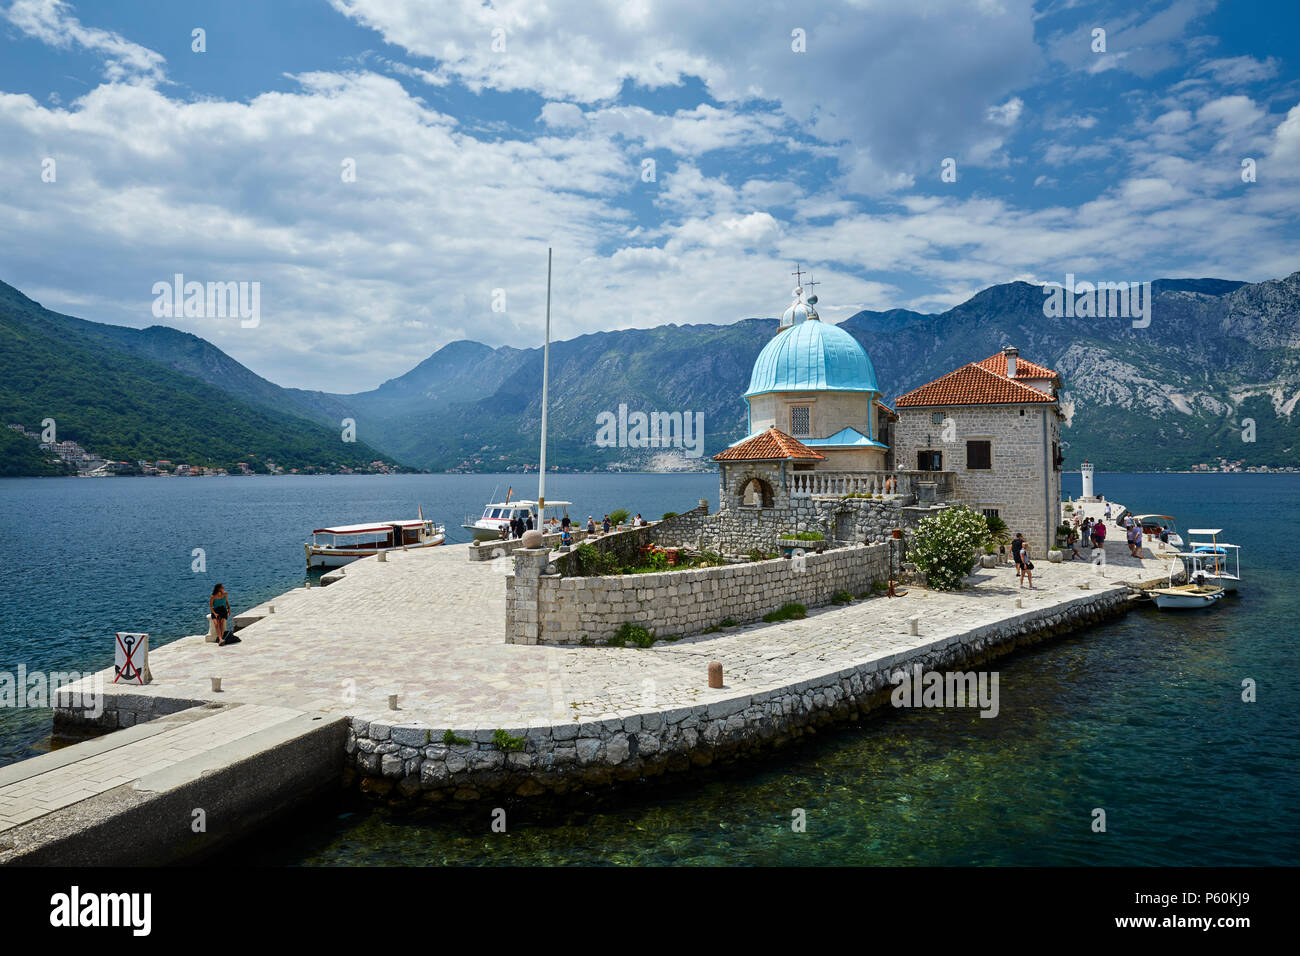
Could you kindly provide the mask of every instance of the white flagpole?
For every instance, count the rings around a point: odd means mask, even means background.
[[[546,316],[546,333],[544,349],[543,383],[541,421],[541,437],[538,506],[538,516],[539,528],[544,516],[545,496],[547,426],[549,363],[550,316],[551,308],[551,272],[552,250],[548,246],[548,262]]]

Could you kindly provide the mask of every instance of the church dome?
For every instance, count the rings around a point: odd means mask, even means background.
[[[864,349],[847,331],[820,321],[814,311],[807,319],[780,330],[760,353],[754,365],[746,398],[765,393],[783,391],[842,391],[879,392],[875,370]]]

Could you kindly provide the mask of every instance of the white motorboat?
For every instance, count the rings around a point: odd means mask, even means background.
[[[532,519],[533,527],[548,532],[558,532],[563,515],[567,513],[573,502],[547,500],[539,523],[538,501],[529,499],[518,499],[511,501],[508,494],[506,501],[486,504],[482,517],[466,516],[462,527],[471,533],[476,541],[497,540],[501,537],[501,528],[505,528],[508,536],[511,521],[517,517],[525,520]]]
[[[1192,572],[1190,583],[1178,585],[1173,584],[1174,574],[1183,567],[1177,555],[1171,565],[1169,584],[1164,587],[1147,589],[1146,594],[1162,609],[1208,608],[1223,598],[1224,591],[1222,587],[1206,583],[1205,575],[1201,572]]]
[[[356,560],[386,552],[409,550],[439,546],[445,542],[445,528],[421,516],[414,520],[390,521],[336,526],[316,529],[312,533],[312,540],[304,545],[308,568],[333,568],[342,566]]]
[[[1223,529],[1188,529],[1188,551],[1180,555],[1190,577],[1202,572],[1208,584],[1220,586],[1228,593],[1237,592],[1240,582],[1240,546],[1217,541],[1217,536]]]
[[[1135,521],[1140,525],[1148,546],[1157,551],[1156,542],[1172,546],[1176,550],[1185,545],[1183,540],[1177,531],[1174,519],[1168,515],[1149,514],[1133,516]]]

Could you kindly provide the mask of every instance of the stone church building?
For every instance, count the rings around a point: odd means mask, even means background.
[[[816,295],[806,298],[799,287],[776,332],[757,357],[745,395],[748,406],[748,435],[718,454],[722,523],[752,526],[755,541],[765,542],[783,531],[819,530],[836,540],[882,540],[889,528],[918,520],[933,503],[961,504],[1005,520],[1011,532],[1022,531],[1038,555],[1045,556],[1059,522],[1062,414],[1057,395],[1060,382],[1057,372],[1021,358],[1014,347],[964,366],[899,397],[892,408],[885,404],[871,359],[849,332],[819,320]]]

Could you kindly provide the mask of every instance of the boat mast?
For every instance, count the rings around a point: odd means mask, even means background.
[[[541,436],[538,501],[538,521],[540,525],[545,507],[546,450],[547,432],[550,321],[551,301],[551,273],[552,251],[548,246],[547,296],[546,303],[546,327],[544,351],[543,380],[541,419]]]

